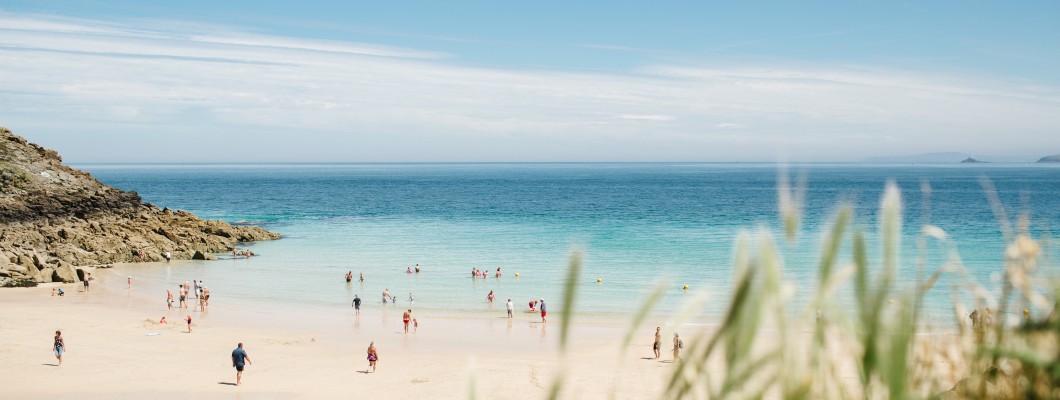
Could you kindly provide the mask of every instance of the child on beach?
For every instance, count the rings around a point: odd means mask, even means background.
[[[418,332],[418,320],[414,318],[413,319],[413,324],[414,330],[413,334],[414,333]]]
[[[367,350],[367,358],[369,362],[369,367],[371,368],[371,372],[375,372],[378,359],[377,349],[376,348],[373,340]],[[368,370],[366,368],[365,373],[368,373]]]
[[[61,367],[62,361],[62,355],[65,349],[65,342],[61,335],[61,331],[57,330],[55,332],[53,348],[54,353],[58,361],[58,365],[56,365]]]

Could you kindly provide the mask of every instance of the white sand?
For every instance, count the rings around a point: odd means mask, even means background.
[[[2,398],[240,398],[324,398],[349,397],[387,399],[469,398],[472,386],[477,388],[479,398],[504,399],[544,398],[555,376],[566,371],[565,398],[657,398],[674,365],[648,358],[655,321],[649,321],[625,355],[620,350],[625,322],[575,320],[570,351],[565,357],[558,349],[559,319],[557,304],[546,327],[539,323],[539,315],[517,312],[514,322],[503,318],[503,312],[468,318],[420,315],[420,332],[403,335],[400,308],[365,307],[358,319],[351,310],[343,315],[303,315],[295,311],[233,310],[216,298],[207,314],[193,311],[193,333],[185,333],[184,311],[164,311],[164,293],[139,293],[140,288],[124,289],[124,278],[104,269],[93,274],[112,285],[94,283],[90,294],[83,293],[80,284],[63,285],[66,297],[50,297],[51,287],[0,290],[0,375]],[[242,341],[253,363],[246,368],[242,386],[234,387],[235,373],[229,354]],[[57,368],[51,348],[54,330],[61,329],[68,348],[62,366]],[[366,374],[366,347],[375,340],[380,356],[377,373]],[[668,340],[672,331],[664,327],[663,360],[669,361]],[[170,325],[158,325],[161,315],[167,315]]]

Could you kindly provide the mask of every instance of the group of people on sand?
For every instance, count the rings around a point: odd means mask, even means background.
[[[472,268],[472,278],[481,278],[485,279],[489,276],[488,270],[483,269],[482,271],[477,268]],[[494,274],[495,278],[500,278],[502,275],[500,266],[499,266]]]
[[[679,336],[677,332],[675,332],[673,338],[673,362],[678,362],[681,360],[680,356],[680,352],[683,348],[683,340]],[[662,335],[661,331],[661,327],[657,327],[654,336],[653,351],[655,359],[659,359],[661,355],[660,351]]]
[[[197,280],[192,280],[191,284],[186,281],[178,286],[179,299],[178,308],[182,310],[189,308],[190,298],[194,296],[200,312],[205,312],[208,306],[211,293],[209,289],[204,286],[203,281]],[[167,310],[173,311],[174,296],[171,290],[166,290],[166,298]],[[192,333],[192,318],[189,313],[185,318],[187,325],[188,333]],[[163,324],[168,323],[164,315],[158,323]]]

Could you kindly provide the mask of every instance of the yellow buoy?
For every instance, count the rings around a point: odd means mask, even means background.
[[[598,284],[602,283],[602,278],[598,278],[597,281]]]
[[[683,286],[683,290],[687,290],[689,286],[687,284]]]
[[[513,276],[518,277],[521,275],[519,273],[514,273],[516,274]]]

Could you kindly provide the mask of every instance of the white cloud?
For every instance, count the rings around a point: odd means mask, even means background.
[[[647,66],[628,73],[565,72],[466,66],[439,52],[382,45],[268,36],[218,27],[102,22],[0,13],[0,91],[0,123],[26,135],[51,138],[68,159],[78,161],[133,160],[125,147],[140,144],[139,158],[195,161],[156,143],[179,133],[182,145],[195,148],[194,156],[212,160],[346,160],[350,161],[461,160],[769,160],[777,152],[785,152],[790,160],[848,160],[876,154],[961,150],[1036,154],[1046,148],[1060,150],[1059,87],[1041,84],[1014,84],[1001,78],[893,70],[859,66],[738,67],[716,68],[670,65]],[[96,139],[82,144],[70,136],[89,133]],[[713,127],[715,133],[702,133],[703,127]],[[720,133],[739,129],[739,136]]]
[[[661,115],[653,114],[649,115],[641,114],[621,114],[619,115],[615,115],[613,118],[629,120],[656,121],[669,121],[674,119],[674,117],[667,115]]]

